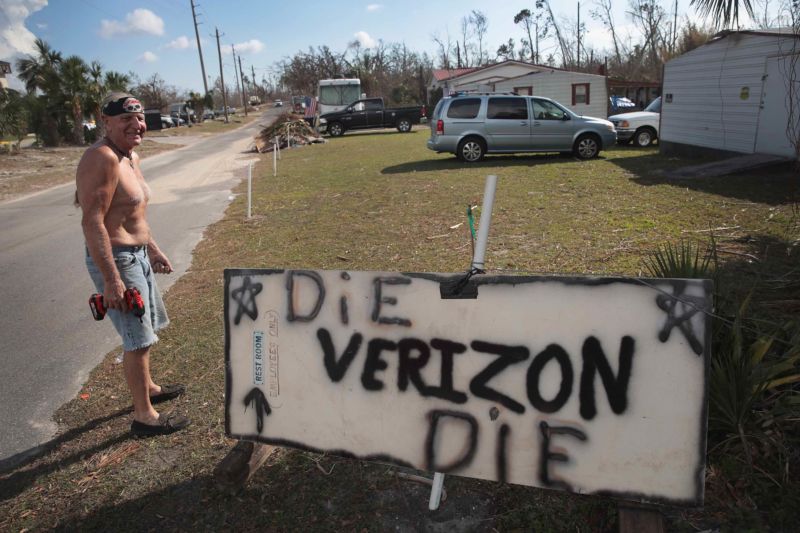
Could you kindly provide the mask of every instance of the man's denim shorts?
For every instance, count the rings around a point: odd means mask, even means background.
[[[148,347],[159,340],[155,332],[169,324],[169,319],[148,258],[146,246],[113,246],[112,251],[117,269],[126,288],[136,287],[142,297],[145,308],[145,313],[141,320],[131,312],[122,312],[112,309],[106,312],[121,337],[124,351],[131,351]],[[94,263],[87,249],[86,258],[87,269],[99,293],[103,293],[105,285],[102,273]]]

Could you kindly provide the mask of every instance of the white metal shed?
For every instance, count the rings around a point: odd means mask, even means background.
[[[794,139],[800,131],[800,90],[789,91],[790,84],[800,85],[800,37],[785,30],[722,32],[706,44],[665,64],[660,132],[660,144],[664,152],[692,150],[696,147],[719,151],[743,153],[758,153],[795,157],[795,150],[788,130],[794,129]],[[792,104],[793,114],[788,113]]]

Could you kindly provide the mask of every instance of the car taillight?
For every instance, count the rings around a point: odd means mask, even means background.
[[[437,135],[443,135],[444,133],[444,128],[443,119],[442,121],[441,119],[437,121],[436,132]]]
[[[426,107],[424,104],[421,109],[421,115],[422,117],[426,117],[427,116]]]

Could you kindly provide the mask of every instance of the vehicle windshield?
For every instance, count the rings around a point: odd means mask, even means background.
[[[325,105],[331,105],[338,106],[350,104],[360,98],[360,85],[333,85],[329,86],[319,86],[319,103]]]
[[[652,112],[656,113],[660,113],[661,109],[661,97],[658,97],[645,108],[644,111]]]

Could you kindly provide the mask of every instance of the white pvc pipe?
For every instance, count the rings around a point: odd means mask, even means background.
[[[277,176],[277,156],[279,149],[279,143],[277,135],[274,139],[273,160],[273,177]]]
[[[436,472],[433,479],[429,502],[429,510],[433,511],[438,509],[440,503],[442,491],[444,480],[445,475],[441,473]]]
[[[486,180],[483,204],[480,217],[478,234],[472,266],[473,268],[484,269],[484,263],[490,225],[491,221],[493,204],[497,181],[497,175],[489,175]]]
[[[248,200],[247,219],[251,218],[252,204],[252,175],[253,163],[251,162],[248,167]]]

